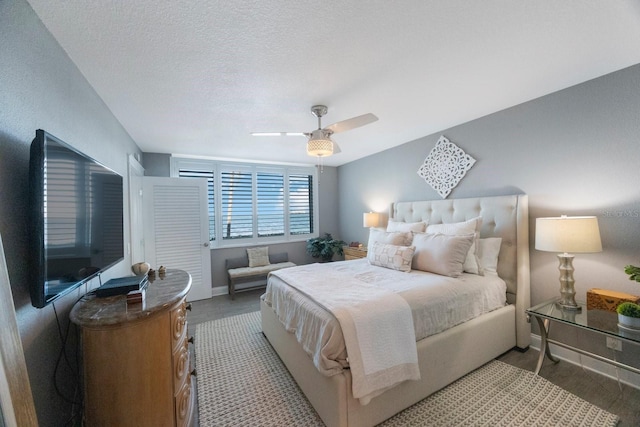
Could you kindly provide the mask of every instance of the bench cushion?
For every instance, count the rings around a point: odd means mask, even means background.
[[[296,264],[289,262],[282,262],[258,267],[242,267],[230,269],[228,271],[229,277],[232,279],[254,276],[259,276],[266,275],[270,272],[283,268],[292,267],[296,266]]]

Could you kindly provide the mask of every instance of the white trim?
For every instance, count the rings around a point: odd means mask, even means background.
[[[625,384],[636,389],[640,389],[640,375],[635,373],[598,360],[590,357],[553,344],[549,344],[551,352],[553,356],[572,364],[583,367],[588,370]],[[531,348],[539,351],[541,336],[531,333]],[[554,363],[547,359],[543,363],[542,371],[547,364]]]

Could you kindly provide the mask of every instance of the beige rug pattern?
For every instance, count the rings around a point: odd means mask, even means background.
[[[195,341],[199,421],[201,427],[228,426],[324,426],[322,422],[261,332],[259,311],[196,325]],[[440,391],[405,410],[380,425],[385,427],[420,426],[616,426],[619,418],[591,404],[532,373],[499,361],[492,361]]]

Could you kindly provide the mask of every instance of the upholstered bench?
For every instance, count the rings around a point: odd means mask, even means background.
[[[233,300],[236,292],[242,292],[262,288],[266,286],[266,280],[269,273],[279,269],[296,266],[296,264],[288,261],[288,253],[279,253],[277,254],[269,254],[269,260],[270,264],[256,267],[249,267],[249,260],[247,256],[228,259],[225,260],[225,267],[227,271],[229,294]],[[260,280],[265,282],[265,283],[258,285],[236,289],[236,284],[251,282]]]

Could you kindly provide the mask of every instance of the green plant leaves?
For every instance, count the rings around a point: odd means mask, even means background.
[[[628,265],[624,267],[624,272],[629,275],[629,279],[632,280],[636,280],[634,281],[640,282],[640,267],[635,266],[631,265]]]
[[[323,237],[314,238],[307,240],[306,250],[308,254],[315,258],[321,258],[324,262],[331,261],[335,254],[343,255],[343,246],[347,244],[343,241],[338,239],[334,239],[330,233],[325,233]]]

